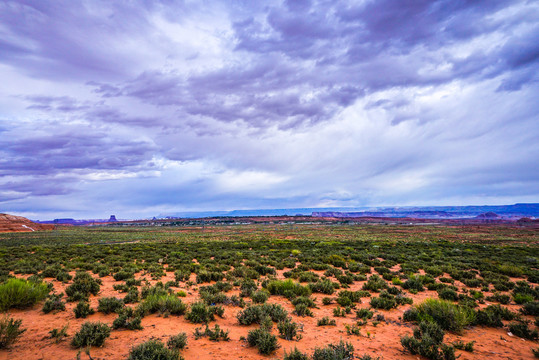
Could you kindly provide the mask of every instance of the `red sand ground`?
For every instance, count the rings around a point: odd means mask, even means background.
[[[412,325],[398,320],[410,305],[400,306],[396,310],[374,312],[383,314],[387,321],[374,326],[370,320],[368,325],[361,327],[361,336],[347,335],[345,331],[345,324],[354,324],[355,312],[343,318],[334,318],[332,312],[336,304],[324,306],[321,299],[327,295],[312,294],[320,308],[313,310],[315,317],[299,317],[292,314],[293,320],[303,325],[302,339],[298,341],[279,340],[281,348],[271,355],[265,356],[258,354],[257,349],[249,347],[240,337],[246,337],[249,330],[256,328],[256,325],[242,326],[237,323],[236,315],[240,308],[226,305],[224,318],[211,323],[211,328],[215,323],[225,330],[229,330],[230,342],[212,342],[204,338],[195,341],[193,334],[195,328],[202,326],[189,323],[183,316],[171,316],[166,318],[155,315],[148,316],[142,319],[143,331],[114,330],[101,348],[92,347],[90,354],[93,359],[126,359],[131,347],[152,338],[159,339],[166,343],[169,336],[184,332],[188,333],[188,344],[181,354],[186,360],[231,359],[282,359],[285,350],[289,351],[295,347],[310,354],[314,348],[344,340],[353,344],[356,355],[369,354],[375,357],[380,356],[384,359],[420,359],[421,357],[404,352],[400,342],[401,337],[412,332]],[[29,310],[12,310],[9,315],[22,320],[23,327],[28,329],[10,349],[0,351],[0,360],[18,360],[41,359],[71,360],[77,357],[78,350],[70,347],[69,342],[84,321],[101,321],[111,325],[117,315],[96,313],[85,319],[75,319],[73,311],[76,303],[68,303],[65,311],[54,314],[43,314],[40,304]],[[475,341],[473,353],[456,350],[461,360],[504,359],[534,359],[531,349],[539,347],[536,343],[508,335],[507,330],[479,327],[465,330],[461,337],[449,333],[444,339],[446,343],[458,340],[466,342]],[[111,277],[104,277],[100,295],[91,297],[91,306],[96,310],[99,297],[109,296],[124,297],[111,287],[117,282]],[[68,339],[56,345],[48,333],[51,329],[62,327],[69,323]],[[197,300],[197,286],[188,288],[182,282],[180,287],[188,292],[183,302],[191,303]],[[436,292],[426,291],[411,296],[416,304],[429,297],[437,297]],[[290,302],[282,297],[272,296],[269,301],[281,304],[291,313],[294,309]],[[336,320],[337,326],[316,326],[317,319],[327,316]],[[63,291],[66,285],[51,279],[45,279],[53,282],[56,291]],[[349,290],[359,290],[364,282],[356,282]],[[368,297],[357,308],[369,308]],[[173,273],[169,272],[161,281],[173,280]],[[81,360],[90,358],[82,351]],[[517,305],[508,305],[511,310],[516,311]],[[272,333],[279,335],[275,325]],[[278,277],[283,278],[282,271],[278,271]],[[237,294],[237,291],[230,291],[227,295]],[[456,286],[463,285],[456,281]]]

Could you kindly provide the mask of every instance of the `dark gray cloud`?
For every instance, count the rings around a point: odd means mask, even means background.
[[[181,209],[394,204],[452,202],[537,201],[539,193],[535,160],[539,154],[539,131],[537,117],[539,9],[533,1],[506,1],[424,0],[344,2],[297,0],[262,4],[254,2],[229,2],[193,3],[172,0],[155,2],[57,1],[3,1],[0,6],[0,77],[10,86],[0,89],[0,201],[6,209],[29,214],[91,213],[100,204],[146,215]],[[137,204],[146,210],[132,211]]]

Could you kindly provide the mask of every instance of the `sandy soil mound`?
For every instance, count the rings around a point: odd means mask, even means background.
[[[23,217],[6,214],[0,214],[0,232],[28,232],[42,230],[52,230],[54,227],[54,225],[45,224],[41,224],[35,223]]]

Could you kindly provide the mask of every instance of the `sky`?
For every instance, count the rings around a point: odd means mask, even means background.
[[[513,204],[519,202],[539,202],[539,1],[458,0],[276,1],[145,1],[1,0],[0,11],[0,211],[44,220],[63,217],[82,218],[141,218],[182,211],[316,207]]]

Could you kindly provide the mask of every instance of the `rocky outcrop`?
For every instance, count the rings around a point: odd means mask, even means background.
[[[54,229],[54,225],[42,224],[35,223],[26,218],[20,216],[16,216],[7,214],[0,214],[0,232],[27,232],[43,230],[50,230]]]

